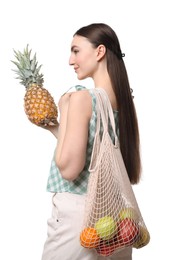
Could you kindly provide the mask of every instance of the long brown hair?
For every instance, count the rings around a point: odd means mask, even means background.
[[[123,158],[128,174],[131,183],[134,184],[139,183],[141,172],[140,145],[138,123],[137,117],[130,86],[126,69],[123,59],[123,55],[121,51],[120,44],[118,38],[116,34],[111,27],[103,23],[94,23],[87,26],[81,28],[73,35],[79,35],[87,38],[93,45],[96,49],[101,43],[106,47],[107,65],[108,72],[113,86],[117,101],[119,114],[119,138],[121,151]]]

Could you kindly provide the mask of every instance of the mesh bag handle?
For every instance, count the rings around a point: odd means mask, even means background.
[[[141,214],[124,164],[120,149],[118,138],[116,133],[115,122],[112,107],[106,92],[100,88],[92,90],[96,98],[97,121],[96,126],[96,130],[89,169],[90,172],[87,191],[83,226],[80,235],[80,241],[82,246],[86,248],[95,248],[99,256],[100,255],[107,256],[112,255],[126,247],[140,248],[148,244],[150,239],[150,236]],[[114,143],[112,140],[108,131],[108,123],[110,121],[114,135]],[[103,131],[101,131],[101,122],[103,127]]]

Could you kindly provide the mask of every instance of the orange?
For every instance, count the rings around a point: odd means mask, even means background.
[[[82,246],[88,248],[96,248],[99,244],[100,239],[98,235],[97,234],[96,229],[91,227],[88,227],[86,228],[81,232],[80,237],[80,241]]]

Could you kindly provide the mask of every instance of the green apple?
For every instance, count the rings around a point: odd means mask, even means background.
[[[125,208],[120,211],[119,216],[120,220],[127,219],[125,218],[136,220],[138,219],[138,216],[135,210],[133,209],[135,208],[129,207],[127,208]]]
[[[96,222],[95,226],[95,230],[96,228],[97,233],[103,240],[107,240],[113,238],[114,234],[115,235],[117,231],[117,226],[116,222],[113,218],[109,216],[106,216],[101,218]]]

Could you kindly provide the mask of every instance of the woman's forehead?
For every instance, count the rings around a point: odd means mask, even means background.
[[[71,47],[76,46],[81,46],[87,44],[89,44],[89,42],[87,38],[79,35],[75,35],[72,40]]]

